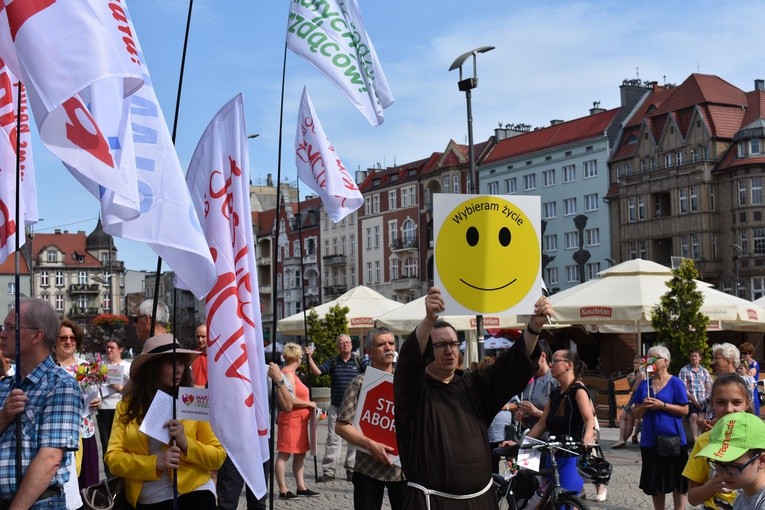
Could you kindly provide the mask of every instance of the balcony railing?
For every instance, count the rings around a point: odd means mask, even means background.
[[[347,262],[346,255],[342,254],[336,254],[334,255],[328,255],[323,257],[323,262],[325,267],[326,266],[345,265]]]
[[[70,284],[68,292],[71,294],[81,294],[85,293],[90,294],[98,294],[100,291],[98,284]]]
[[[334,296],[335,295],[339,295],[343,294],[348,291],[347,286],[341,285],[336,285],[334,286],[327,286],[323,287],[323,292],[325,297],[330,295]]]
[[[409,239],[405,238],[403,239],[396,239],[390,242],[390,246],[393,251],[406,250],[416,250],[418,246],[418,242],[417,239]]]
[[[406,291],[411,291],[419,289],[420,285],[420,281],[419,278],[413,277],[406,277],[402,278],[397,278],[392,281],[393,290],[397,292]]]
[[[99,314],[99,309],[95,307],[73,307],[68,311],[68,316],[71,317],[94,316]]]

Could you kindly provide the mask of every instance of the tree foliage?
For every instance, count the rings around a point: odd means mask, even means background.
[[[337,305],[330,308],[323,319],[320,320],[316,311],[312,308],[307,317],[308,342],[316,344],[313,357],[314,361],[317,365],[321,365],[326,359],[337,355],[337,337],[341,334],[348,334],[348,324],[347,315],[350,308]],[[323,375],[315,379],[315,386],[320,386],[329,387],[331,383],[330,375]]]
[[[696,287],[696,280],[699,274],[695,267],[692,259],[685,258],[677,269],[673,270],[673,276],[666,284],[670,290],[661,297],[660,304],[653,308],[652,325],[656,333],[659,342],[667,347],[672,358],[669,373],[677,373],[688,362],[690,349],[696,349],[700,351],[702,360],[708,360],[710,356],[710,349],[707,342],[707,327],[709,319],[699,311],[703,303],[703,295]]]
[[[98,314],[92,321],[92,328],[90,328],[91,335],[87,339],[83,348],[84,352],[105,352],[105,346],[107,341],[112,338],[116,337],[125,340],[125,328],[129,321],[127,317],[123,315],[107,314]]]

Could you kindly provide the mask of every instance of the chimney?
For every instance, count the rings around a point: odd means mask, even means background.
[[[271,172],[267,174],[266,184],[268,187],[272,187],[273,185],[273,181]]]
[[[367,176],[367,171],[358,169],[356,172],[356,177],[355,175],[356,184],[360,184],[364,181]]]
[[[60,234],[62,233],[61,229],[57,229],[59,228],[55,229],[54,230],[54,234]]]
[[[559,119],[554,119],[550,121],[550,125],[553,126],[555,126],[564,123],[564,121]]]
[[[593,103],[593,107],[589,110],[590,114],[591,115],[596,115],[594,114],[602,113],[606,111],[605,109],[600,107],[600,101],[594,101]]]
[[[761,79],[755,79],[754,84],[755,91],[756,90],[762,91],[765,90],[765,80]]]

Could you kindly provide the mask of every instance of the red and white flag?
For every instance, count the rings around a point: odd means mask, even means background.
[[[208,334],[208,384],[210,395],[210,419],[213,430],[249,487],[258,498],[267,493],[262,464],[268,458],[269,416],[262,328],[249,195],[249,171],[242,95],[238,94],[219,111],[205,130],[196,148],[187,173],[186,180],[212,254],[218,279],[206,299]]]
[[[384,122],[383,109],[391,105],[394,100],[375,50],[365,29],[360,9],[356,0],[325,0],[309,2],[290,1],[287,36],[287,47],[312,64],[340,89],[374,127]]]
[[[110,3],[81,0],[42,0],[34,2],[2,0],[0,7],[0,55],[21,78],[26,86],[30,104],[42,141],[67,167],[86,188],[98,197],[104,189],[119,195],[122,208],[118,213],[125,218],[137,217],[139,197],[136,179],[134,158],[121,158],[120,140],[128,126],[125,98],[140,88],[143,82],[141,65],[124,20],[119,19],[119,0]],[[121,37],[117,40],[111,34],[122,31]]]
[[[298,177],[319,195],[328,215],[336,223],[362,206],[364,199],[354,179],[347,171],[324,131],[314,109],[306,88],[304,86],[298,116],[298,122],[295,143],[296,164]]]

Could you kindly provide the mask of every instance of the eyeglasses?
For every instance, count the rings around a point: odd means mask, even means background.
[[[133,323],[137,323],[141,318],[145,317],[149,317],[148,315],[144,314],[145,315],[140,315],[136,316],[131,319]]]
[[[559,362],[569,362],[570,360],[559,358],[554,358],[551,360],[551,364],[554,365]]]
[[[72,342],[76,342],[77,338],[73,335],[59,335],[58,338],[59,341],[64,342],[68,340]]]
[[[742,473],[742,471],[760,457],[759,453],[751,457],[747,462],[742,465],[736,465],[729,463],[721,463],[716,461],[710,460],[709,463],[717,470],[725,473],[730,476],[740,476]]]
[[[0,324],[0,332],[8,331],[7,332],[11,333],[19,329],[38,329],[38,328],[22,326],[18,327],[14,326],[16,325],[4,324]]]
[[[456,350],[458,347],[458,342],[451,341],[449,342],[445,341],[443,342],[439,342],[433,343],[433,348],[436,349],[446,350],[447,349]]]

